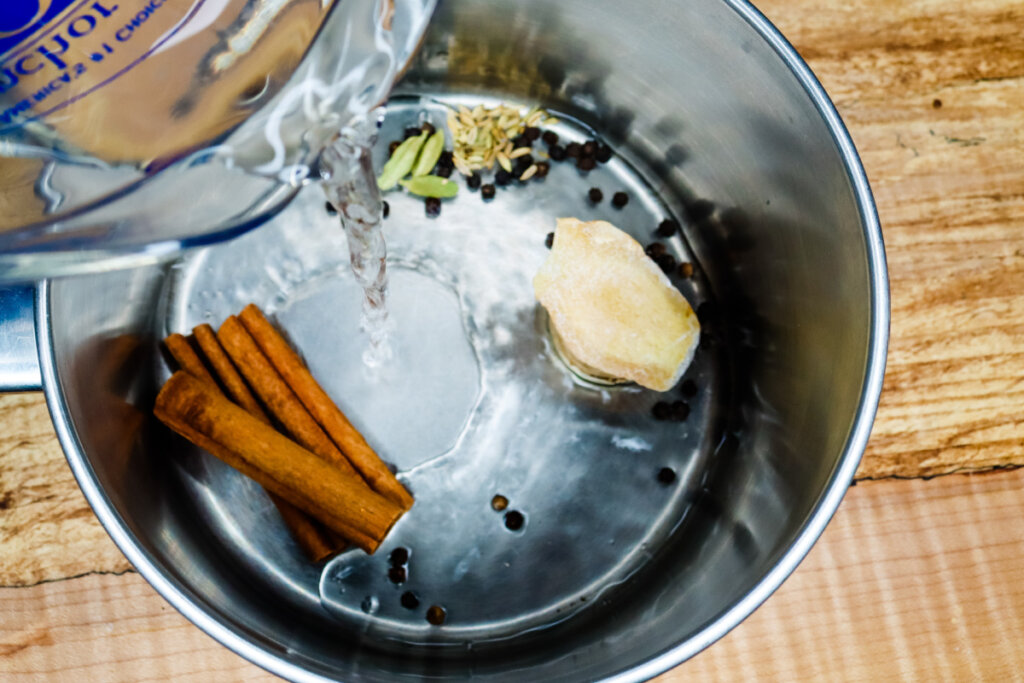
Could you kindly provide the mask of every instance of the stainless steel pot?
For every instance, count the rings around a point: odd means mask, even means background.
[[[320,571],[289,559],[266,560],[278,538],[265,501],[165,432],[148,414],[157,388],[167,372],[158,341],[173,326],[202,317],[204,307],[238,308],[254,293],[247,286],[210,290],[196,281],[248,282],[249,272],[271,253],[263,241],[278,228],[269,226],[180,266],[167,265],[40,283],[34,292],[9,290],[4,301],[6,343],[21,346],[5,355],[11,385],[24,389],[36,384],[26,315],[33,294],[40,377],[68,461],[102,524],[141,574],[186,617],[240,655],[290,680],[372,681],[416,677],[510,680],[641,680],[665,671],[713,643],[766,599],[803,558],[834,513],[854,473],[870,432],[884,371],[889,310],[883,245],[870,191],[852,143],[831,103],[797,54],[755,8],[740,0],[705,0],[682,4],[653,0],[630,3],[467,0],[441,3],[420,55],[396,93],[486,95],[542,104],[576,117],[612,142],[632,170],[684,224],[684,246],[702,267],[709,302],[701,321],[723,371],[706,405],[699,471],[691,472],[671,503],[660,507],[658,543],[630,556],[644,560],[561,623],[489,642],[435,637],[389,638],[372,623],[332,618],[318,604]],[[555,548],[546,563],[527,563],[502,599],[512,608],[563,577]],[[646,509],[649,502],[639,498],[609,506],[606,521]],[[269,534],[264,542],[250,539],[254,528]]]

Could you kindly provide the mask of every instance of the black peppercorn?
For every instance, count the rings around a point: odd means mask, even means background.
[[[496,190],[493,184],[488,183],[481,186],[481,195],[484,200],[489,200],[494,198]]]
[[[594,140],[587,140],[582,146],[582,156],[594,157],[598,150],[598,143]]]
[[[401,595],[400,602],[403,607],[411,610],[416,609],[419,605],[419,600],[415,593],[411,591],[406,591]]]
[[[473,190],[480,188],[482,183],[482,178],[478,173],[474,172],[467,178],[466,182],[468,187]]]
[[[521,530],[525,522],[524,516],[519,512],[515,510],[511,510],[504,515],[504,523],[507,529],[511,531],[516,531]]]
[[[436,217],[440,215],[441,211],[441,200],[436,197],[429,197],[425,199],[425,212],[428,217]]]
[[[517,149],[523,147],[531,147],[532,143],[525,135],[519,135],[512,139],[512,143],[513,149]]]
[[[558,144],[550,145],[548,152],[550,158],[554,161],[563,161],[567,157],[567,153],[565,148]]]
[[[601,144],[598,148],[594,158],[601,163],[606,163],[610,160],[612,156],[612,152],[611,148],[607,145]]]
[[[588,199],[595,204],[601,202],[603,198],[603,193],[600,189],[596,187],[592,187],[588,192]]]
[[[542,136],[543,142],[550,146],[557,144],[559,138],[558,134],[553,131],[545,131]]]
[[[548,233],[545,239],[545,245],[548,249],[552,248],[554,240],[554,233]]]
[[[388,572],[388,579],[393,583],[397,585],[403,584],[407,579],[407,570],[402,566],[392,566]]]
[[[388,218],[390,211],[390,207],[388,201],[382,201],[382,218]]]
[[[441,166],[440,164],[435,168],[434,173],[436,175],[445,178],[449,178],[453,171],[453,167],[449,166]]]
[[[666,253],[657,257],[656,261],[660,268],[667,274],[676,268],[676,259],[670,254]]]
[[[335,207],[329,202],[325,202],[325,209],[328,215],[332,216],[337,215],[337,211]]]
[[[505,186],[509,184],[512,180],[512,176],[509,172],[504,169],[499,169],[495,174],[495,183],[500,186]]]
[[[537,162],[537,170],[535,174],[537,178],[542,178],[547,176],[550,170],[550,164],[547,162]]]
[[[515,160],[515,166],[514,164],[512,175],[517,178],[524,174],[533,164],[533,157],[530,155],[525,155]]]
[[[676,478],[676,474],[674,470],[667,467],[663,467],[658,472],[656,476],[659,483],[666,485],[672,484]]]
[[[407,548],[403,547],[394,548],[389,555],[389,561],[392,566],[400,566],[406,564],[409,559],[409,552]]]
[[[670,416],[671,409],[669,404],[663,401],[657,401],[652,407],[652,415],[655,420],[662,421],[667,420]]]
[[[670,237],[679,231],[679,225],[674,219],[664,219],[658,226],[655,233],[660,237],[666,238]]]
[[[575,142],[571,142],[565,148],[567,156],[573,158],[577,158],[581,155],[582,147],[579,143]]]
[[[655,260],[666,253],[666,248],[662,243],[654,242],[645,247],[645,253],[651,258]]]
[[[404,139],[408,139],[420,135],[422,132],[421,128],[417,127],[407,127],[404,132]]]
[[[577,162],[577,167],[580,171],[584,172],[588,172],[596,167],[596,163],[592,156],[580,156]]]
[[[617,208],[622,208],[628,204],[629,198],[628,193],[621,191],[614,193],[612,200],[612,204]]]

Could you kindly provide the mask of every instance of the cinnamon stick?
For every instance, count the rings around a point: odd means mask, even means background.
[[[249,389],[219,342],[212,327],[206,323],[193,328],[193,336],[203,354],[226,389],[229,396],[240,406],[254,416],[266,423],[271,424],[269,418]]]
[[[199,348],[230,397],[240,406],[252,415],[266,424],[270,424],[270,420],[249,389],[219,342],[212,327],[206,323],[193,328],[193,336]],[[268,492],[282,519],[297,543],[312,562],[316,563],[343,550],[345,544],[333,538],[313,520],[279,496]]]
[[[359,474],[316,422],[263,353],[237,317],[231,315],[222,325],[217,334],[218,339],[240,372],[270,412],[274,415],[297,442],[343,472],[359,478]]]
[[[274,504],[286,526],[296,542],[312,563],[318,563],[340,552],[345,549],[346,543],[342,540],[335,538],[317,522],[301,510],[277,495],[268,491],[268,495]]]
[[[188,372],[197,378],[210,383],[213,387],[217,388],[217,383],[200,358],[187,338],[181,334],[173,333],[164,339],[164,344],[180,368]]]
[[[180,370],[172,376],[158,394],[154,412],[159,419],[172,429],[217,457],[368,552],[373,553],[393,525],[403,513],[402,509],[370,489],[358,476],[345,473],[303,448],[233,403],[206,383]]]
[[[238,317],[266,357],[310,413],[374,490],[406,509],[412,506],[413,498],[314,378],[299,356],[268,320],[255,304],[248,304]]]

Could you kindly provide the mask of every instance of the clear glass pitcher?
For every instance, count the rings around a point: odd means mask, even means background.
[[[379,103],[416,48],[437,0],[28,0],[0,6],[0,280],[28,279],[99,270],[160,259],[187,246],[224,240],[263,222],[288,203],[312,174],[321,147],[343,126]]]

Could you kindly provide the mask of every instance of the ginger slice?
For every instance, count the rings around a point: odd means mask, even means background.
[[[583,222],[574,218],[560,218],[557,222],[551,253],[534,278],[535,296],[548,312],[555,332],[563,348],[580,366],[607,376],[631,381],[657,391],[667,391],[676,383],[691,361],[700,336],[699,322],[688,302],[632,237],[610,223],[603,221]]]

